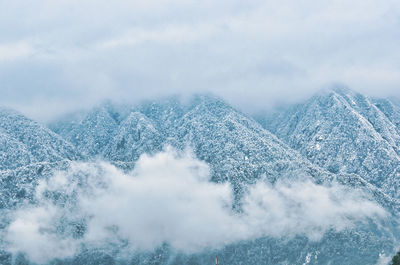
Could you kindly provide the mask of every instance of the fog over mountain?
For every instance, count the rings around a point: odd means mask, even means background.
[[[255,119],[214,96],[202,95],[182,100],[177,97],[122,105],[107,101],[87,111],[67,114],[47,125],[42,125],[8,109],[1,109],[1,141],[5,143],[0,178],[1,202],[0,259],[4,264],[90,264],[210,264],[216,255],[227,264],[385,264],[397,249],[400,234],[398,219],[400,208],[396,172],[399,110],[395,102],[367,97],[344,88],[321,91],[302,104],[278,112],[261,112]]]
[[[216,255],[221,264],[305,265],[309,264],[352,265],[387,265],[400,247],[400,13],[400,0],[333,0],[319,1],[305,0],[255,1],[167,0],[126,1],[86,0],[0,0],[0,265],[198,265],[215,264]]]

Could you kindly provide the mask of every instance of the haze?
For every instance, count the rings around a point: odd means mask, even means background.
[[[16,108],[30,117],[44,121],[66,112],[91,106],[104,99],[133,102],[162,95],[211,92],[248,111],[267,109],[281,103],[292,103],[307,97],[317,90],[335,83],[342,83],[357,91],[370,95],[384,97],[400,95],[400,0],[362,0],[346,1],[338,0],[316,1],[307,0],[253,1],[240,1],[150,0],[146,1],[64,0],[57,1],[43,0],[34,1],[20,0],[10,1],[0,0],[0,105]]]

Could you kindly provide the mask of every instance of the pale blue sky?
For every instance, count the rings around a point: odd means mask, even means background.
[[[172,93],[212,92],[223,97],[233,104],[250,111],[269,108],[280,102],[293,102],[309,96],[313,92],[334,82],[341,82],[358,91],[376,96],[400,96],[400,0],[327,0],[323,1],[307,0],[251,1],[220,0],[148,0],[144,1],[70,0],[0,0],[0,104],[15,108],[34,118],[46,121],[64,112],[91,105],[105,98],[135,102],[142,99]]]

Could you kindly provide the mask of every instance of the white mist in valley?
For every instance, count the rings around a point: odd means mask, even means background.
[[[25,253],[33,262],[44,263],[56,258],[67,258],[79,253],[84,248],[106,248],[112,246],[125,249],[125,253],[151,250],[167,242],[174,250],[186,253],[194,253],[209,248],[219,248],[231,243],[265,236],[280,237],[291,237],[302,234],[313,240],[319,240],[327,230],[332,229],[339,231],[352,227],[358,222],[363,222],[373,218],[385,218],[386,212],[364,194],[333,183],[329,185],[318,185],[309,180],[291,182],[279,181],[273,185],[261,180],[256,184],[249,187],[248,192],[241,200],[242,211],[233,211],[234,196],[231,186],[227,183],[215,183],[210,181],[209,167],[204,162],[197,160],[191,152],[179,152],[167,147],[164,151],[153,156],[142,155],[131,172],[123,172],[107,162],[74,162],[67,171],[59,171],[50,178],[41,181],[36,189],[35,204],[26,204],[18,209],[9,213],[10,222],[4,235],[7,250],[13,253]]]

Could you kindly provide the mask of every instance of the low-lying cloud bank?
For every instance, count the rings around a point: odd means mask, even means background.
[[[154,156],[143,155],[138,161],[133,172],[125,173],[105,162],[93,163],[74,163],[67,172],[59,172],[49,179],[41,181],[36,191],[37,205],[27,205],[10,214],[11,222],[6,230],[5,239],[8,251],[15,253],[21,252],[26,254],[30,260],[39,263],[44,263],[55,258],[65,258],[78,254],[82,247],[88,248],[117,247],[129,253],[144,250],[151,250],[166,242],[175,250],[190,253],[200,251],[205,248],[218,248],[230,243],[265,236],[281,237],[285,236],[306,235],[312,240],[319,240],[327,229],[343,230],[357,223],[373,218],[385,218],[386,212],[361,193],[336,184],[328,186],[317,185],[308,180],[292,182],[279,182],[273,185],[261,181],[250,188],[248,193],[243,199],[243,213],[232,212],[233,196],[230,185],[210,182],[209,166],[195,158],[190,152],[179,153],[169,149]]]

